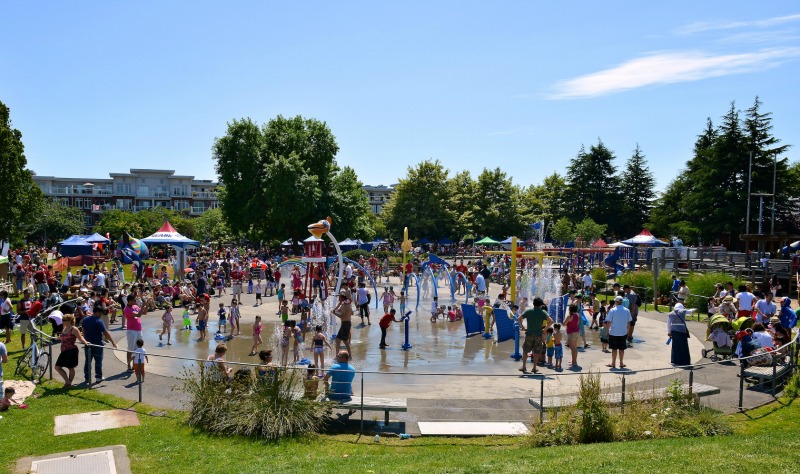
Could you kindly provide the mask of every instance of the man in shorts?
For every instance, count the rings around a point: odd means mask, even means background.
[[[347,290],[341,289],[338,298],[338,303],[333,312],[341,321],[341,325],[335,340],[335,349],[339,351],[339,342],[341,341],[345,346],[347,353],[351,354],[350,345],[351,319],[353,311],[351,301],[348,296],[349,294]]]
[[[524,373],[527,373],[527,354],[533,350],[532,364],[533,366],[533,374],[538,373],[536,367],[537,361],[542,351],[542,339],[545,321],[548,326],[554,322],[544,309],[544,303],[542,299],[537,297],[533,302],[533,308],[526,310],[520,319],[524,324],[526,331],[523,346],[523,351],[522,366],[519,370]]]
[[[634,328],[638,318],[639,308],[639,302],[638,295],[631,289],[629,285],[624,285],[623,290],[625,295],[624,298],[627,298],[629,302],[628,308],[631,314],[631,320],[630,325],[628,330],[627,341],[631,345],[633,341],[633,336]]]
[[[609,322],[609,344],[612,354],[612,362],[606,365],[611,368],[616,368],[616,363],[617,355],[619,355],[619,368],[625,368],[624,361],[624,353],[627,347],[627,337],[630,324],[632,320],[630,311],[622,305],[623,300],[623,296],[615,296],[615,305],[608,313],[606,317],[606,322]]]

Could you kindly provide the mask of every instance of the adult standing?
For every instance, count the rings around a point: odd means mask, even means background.
[[[64,388],[69,388],[72,384],[75,374],[75,368],[78,364],[78,349],[75,342],[79,340],[84,344],[88,344],[87,343],[80,331],[75,326],[75,316],[66,313],[63,318],[63,322],[64,328],[60,336],[61,346],[61,351],[55,363],[55,369],[64,380]]]
[[[236,264],[231,272],[230,279],[231,277],[231,285],[233,298],[239,300],[242,290],[242,283],[244,278],[244,274],[240,269],[238,264]],[[199,294],[199,287],[198,292]]]
[[[8,356],[7,349],[4,343],[0,342],[0,394],[4,393],[4,383],[3,364],[6,364],[8,361]]]
[[[537,368],[537,359],[540,357],[544,327],[544,323],[552,324],[553,320],[544,309],[544,303],[541,298],[535,297],[533,303],[533,308],[526,310],[522,315],[520,320],[524,323],[525,329],[525,337],[523,345],[523,351],[522,366],[519,370],[525,374],[527,370],[526,362],[528,353],[533,351],[532,363],[533,369],[533,373],[538,373]]]
[[[734,298],[735,298],[738,310],[737,318],[746,317],[752,317],[753,308],[756,297],[750,292],[748,290],[746,285],[739,285],[738,290]]]
[[[133,370],[132,364],[133,358],[133,353],[137,348],[136,342],[141,338],[143,341],[141,318],[143,310],[136,304],[136,296],[132,294],[127,296],[127,303],[123,313],[126,325],[127,351],[127,370],[131,373]]]
[[[485,278],[479,271],[475,278],[475,286],[476,296],[482,299],[485,295],[487,291],[487,287]]]
[[[18,322],[20,326],[21,342],[23,348],[25,347],[26,339],[26,335],[30,326],[30,317],[28,314],[32,304],[30,290],[26,288],[23,292],[23,295],[17,303]]]
[[[98,305],[102,300],[98,298],[95,302],[95,311],[90,315],[83,319],[82,326],[85,339],[91,344],[85,347],[84,377],[87,385],[91,385],[91,364],[94,359],[95,367],[95,379],[98,384],[104,381],[102,370],[103,356],[103,346],[105,341],[110,342],[115,349],[117,346],[109,332],[105,323],[100,317]]]
[[[332,400],[349,400],[352,396],[352,382],[355,376],[355,368],[349,363],[350,357],[349,352],[345,351],[341,351],[337,353],[336,362],[330,368],[323,379],[328,393],[328,398]]]
[[[606,366],[616,369],[616,362],[618,354],[619,356],[619,368],[625,368],[624,359],[624,353],[627,347],[627,335],[632,318],[629,310],[623,306],[623,296],[616,296],[614,300],[616,305],[609,311],[606,317],[606,321],[610,323],[609,332],[609,346],[612,352],[612,362]]]
[[[11,334],[13,326],[11,319],[13,308],[11,301],[8,297],[8,292],[4,290],[0,292],[0,329],[5,329],[6,333],[6,337],[5,344],[11,344]]]
[[[679,288],[677,292],[676,298],[678,303],[684,303],[690,294],[690,290],[686,284],[685,280],[680,280],[679,284]]]
[[[636,323],[638,319],[639,305],[638,295],[633,291],[629,285],[624,285],[623,288],[624,294],[624,298],[628,299],[629,304],[628,308],[631,314],[631,320],[628,331],[627,338],[628,343],[633,343],[633,334]]]
[[[352,306],[351,301],[348,296],[349,292],[343,288],[338,295],[338,303],[333,312],[340,320],[340,328],[335,339],[336,343],[336,350],[339,350],[339,341],[343,342],[346,348],[349,361],[350,347],[350,339],[352,311]]]
[[[370,314],[369,307],[370,300],[368,291],[366,288],[364,283],[360,283],[356,295],[357,301],[357,305],[362,326],[363,326],[365,316],[368,325],[372,325],[369,319]]]
[[[676,366],[685,366],[691,364],[688,342],[689,334],[686,322],[686,311],[683,303],[677,303],[672,312],[668,314],[667,327],[668,337],[672,339],[671,358],[671,363]]]

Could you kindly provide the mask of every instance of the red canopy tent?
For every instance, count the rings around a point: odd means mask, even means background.
[[[602,239],[598,239],[592,244],[592,248],[604,248],[608,247],[608,244]]]

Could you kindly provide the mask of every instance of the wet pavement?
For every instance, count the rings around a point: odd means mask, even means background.
[[[406,351],[401,348],[404,341],[403,323],[393,323],[387,334],[388,349],[379,349],[380,331],[378,324],[382,311],[374,308],[375,299],[373,294],[371,325],[361,325],[358,316],[353,316],[352,345],[353,364],[357,370],[367,372],[363,377],[365,394],[372,396],[393,396],[424,399],[452,398],[473,399],[510,399],[537,396],[541,389],[541,376],[523,375],[517,369],[522,365],[511,358],[514,348],[514,340],[499,343],[484,339],[479,335],[466,337],[463,321],[431,323],[429,319],[430,300],[421,299],[420,311],[412,313],[409,323],[409,338],[412,348]],[[196,362],[158,356],[170,356],[204,360],[212,353],[217,343],[212,337],[217,329],[216,310],[220,301],[230,305],[231,294],[212,298],[209,334],[212,339],[198,342],[199,332],[173,329],[172,346],[158,338],[163,311],[159,310],[143,317],[145,346],[150,356],[147,372],[170,377],[180,376],[186,368],[197,368]],[[670,347],[666,345],[665,323],[659,318],[651,318],[645,313],[640,315],[636,330],[634,347],[626,352],[627,370],[604,376],[604,384],[610,387],[621,385],[624,371],[628,383],[640,383],[680,372],[670,369],[647,372],[641,370],[669,367]],[[252,325],[257,314],[262,317],[264,343],[261,348],[273,349],[276,363],[281,361],[277,333],[280,326],[276,297],[265,297],[263,305],[255,306],[255,294],[243,294],[240,309],[242,335],[226,342],[229,348],[226,360],[236,362],[258,363],[258,357],[248,355],[252,346]],[[598,332],[587,330],[586,336],[591,348],[579,350],[578,361],[579,367],[574,370],[568,369],[569,351],[565,346],[564,372],[543,368],[545,395],[573,393],[578,386],[580,373],[609,371],[610,354],[601,352]],[[298,358],[314,359],[309,347],[310,332]],[[702,343],[695,338],[689,340],[692,353],[699,355]],[[439,288],[440,302],[449,304],[449,290]],[[330,365],[335,351],[325,348],[325,367]],[[358,393],[362,390],[360,373],[353,388]],[[180,324],[180,309],[174,312],[176,322]],[[390,283],[397,289],[401,283],[394,278]],[[116,357],[124,361],[124,354],[116,352]],[[120,334],[124,344],[124,334],[115,330],[114,335]],[[416,296],[411,294],[413,309]],[[462,295],[457,304],[464,301]]]

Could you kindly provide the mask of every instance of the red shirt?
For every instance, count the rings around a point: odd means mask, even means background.
[[[243,278],[243,273],[240,271],[236,270],[232,272],[231,273],[231,280],[237,283],[241,283]]]
[[[43,307],[43,305],[41,301],[37,300],[36,301],[32,303],[27,311],[27,315],[32,318],[33,317],[35,317],[38,313],[42,311]]]
[[[382,328],[388,328],[394,320],[394,318],[391,314],[387,313],[381,318],[379,322],[379,326]]]
[[[45,283],[46,279],[45,273],[43,270],[39,270],[34,273],[34,279],[37,284],[40,284]]]

